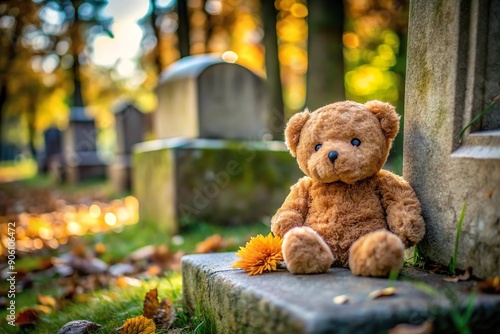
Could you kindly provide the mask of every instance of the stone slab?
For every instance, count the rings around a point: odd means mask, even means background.
[[[414,268],[405,268],[394,285],[397,290],[396,295],[372,300],[368,296],[371,291],[388,287],[392,283],[387,279],[354,277],[347,268],[332,268],[327,274],[313,275],[293,275],[284,270],[257,276],[249,276],[240,269],[232,269],[231,265],[237,258],[234,253],[218,253],[216,254],[194,255],[183,256],[182,263],[184,300],[188,308],[200,312],[211,319],[217,333],[374,333],[385,332],[400,323],[420,324],[427,319],[432,319],[435,333],[456,332],[451,313],[464,314],[473,282],[447,283],[442,280],[443,276],[431,274]],[[480,293],[473,298],[474,312],[469,323],[473,333],[500,333],[500,295],[489,295]],[[350,296],[350,303],[339,305],[333,304],[333,297],[344,294]],[[435,296],[427,291],[435,291]]]

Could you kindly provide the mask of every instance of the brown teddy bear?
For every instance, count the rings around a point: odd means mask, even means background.
[[[295,274],[325,273],[331,266],[349,266],[354,275],[367,276],[388,276],[391,271],[402,268],[404,248],[418,243],[424,237],[425,229],[419,201],[411,187],[403,178],[381,169],[386,160],[393,141],[399,129],[399,117],[392,105],[378,101],[370,101],[365,104],[348,101],[342,101],[325,106],[311,113],[307,110],[294,115],[289,121],[285,130],[285,140],[292,156],[296,157],[299,167],[306,175],[293,186],[284,203],[272,218],[271,229],[274,234],[284,238],[282,246],[283,256],[289,271]]]

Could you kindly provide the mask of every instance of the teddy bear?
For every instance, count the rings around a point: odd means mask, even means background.
[[[411,186],[403,178],[383,169],[393,141],[399,130],[399,116],[391,104],[374,100],[363,104],[350,101],[343,101],[330,104],[311,112],[305,110],[291,117],[285,128],[285,142],[290,152],[306,176],[298,180],[271,220],[271,230],[275,235],[283,238],[282,251],[287,269],[294,274],[305,274],[324,273],[332,266],[349,267],[354,275],[361,276],[386,277],[394,270],[399,270],[403,264],[404,249],[417,243],[424,237],[425,229],[419,200]]]

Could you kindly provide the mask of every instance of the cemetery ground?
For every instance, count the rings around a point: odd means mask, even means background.
[[[269,227],[261,223],[248,224],[232,227],[191,220],[184,221],[180,234],[171,237],[159,232],[155,221],[142,221],[138,216],[138,201],[127,193],[115,194],[109,181],[101,180],[86,181],[77,185],[61,184],[47,177],[38,176],[16,181],[16,170],[26,176],[35,168],[27,162],[22,168],[4,167],[0,187],[0,226],[2,233],[2,280],[0,284],[0,328],[2,333],[55,333],[72,320],[87,320],[102,326],[90,333],[113,333],[128,320],[145,314],[145,303],[167,311],[161,318],[170,325],[168,329],[156,328],[155,333],[213,333],[222,331],[211,314],[243,307],[240,312],[262,314],[255,307],[270,304],[269,318],[279,314],[277,323],[290,324],[289,319],[280,316],[300,306],[304,294],[317,297],[308,299],[309,304],[301,307],[305,314],[316,314],[315,323],[321,325],[323,315],[315,309],[308,309],[317,298],[331,307],[342,307],[342,312],[348,312],[359,326],[369,319],[367,315],[377,302],[363,302],[367,295],[384,299],[391,308],[376,306],[377,312],[386,313],[387,318],[376,318],[380,327],[385,320],[397,324],[407,308],[414,312],[411,305],[431,305],[418,310],[419,318],[408,327],[396,327],[392,333],[406,333],[410,330],[421,333],[439,332],[443,329],[455,333],[469,333],[478,328],[490,333],[497,321],[488,317],[496,312],[498,299],[492,295],[500,293],[500,277],[480,280],[471,275],[470,270],[451,276],[449,267],[436,265],[419,257],[419,252],[409,253],[405,268],[400,276],[387,279],[355,278],[347,269],[335,268],[327,275],[306,276],[310,283],[303,287],[304,277],[296,277],[286,272],[268,274],[258,277],[250,277],[236,269],[228,270],[235,258],[234,253],[253,236],[269,234]],[[7,273],[14,270],[16,273],[15,305],[16,327],[8,325],[8,307],[12,298]],[[14,269],[8,267],[7,254],[9,222],[15,222],[16,254]],[[227,252],[219,255],[189,256],[184,266],[184,280],[194,284],[184,296],[180,260],[184,254]],[[265,332],[271,332],[276,324],[258,316],[256,325],[265,327]],[[446,307],[429,321],[424,321],[440,301]],[[204,291],[211,291],[224,302],[205,300]],[[328,291],[318,294],[318,284],[328,283]],[[295,295],[282,295],[283,288],[296,291]],[[264,292],[267,297],[257,302],[251,300]],[[201,296],[200,305],[193,307],[193,299]],[[359,302],[366,303],[364,307],[355,306]],[[281,282],[276,288],[272,287],[275,281]],[[230,303],[246,300],[236,306]]]
[[[109,183],[103,180],[91,181],[72,186],[55,183],[46,177],[38,177],[7,183],[0,183],[0,203],[2,236],[9,221],[16,221],[17,247],[15,263],[16,279],[15,301],[17,321],[16,327],[10,326],[6,319],[7,314],[9,283],[5,275],[9,271],[3,246],[1,294],[0,328],[2,333],[55,333],[67,322],[75,320],[88,320],[103,326],[97,333],[116,333],[115,329],[123,325],[126,320],[143,314],[143,302],[148,291],[157,288],[159,300],[167,298],[173,303],[177,319],[170,327],[170,331],[186,333],[194,332],[201,333],[211,332],[209,320],[201,313],[190,314],[182,307],[180,259],[183,254],[219,251],[234,251],[252,236],[261,233],[268,233],[269,228],[261,223],[237,227],[225,227],[192,221],[184,225],[180,234],[174,237],[168,237],[157,232],[154,222],[137,221],[137,205],[132,196],[113,194]],[[21,211],[20,215],[5,215],[9,207]],[[157,329],[156,333],[167,333],[167,330]],[[12,176],[16,174],[11,171],[2,175]]]

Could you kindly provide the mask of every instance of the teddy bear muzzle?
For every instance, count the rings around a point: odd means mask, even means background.
[[[336,151],[330,151],[328,154],[328,158],[331,162],[333,164],[338,157],[339,155],[340,154]]]

